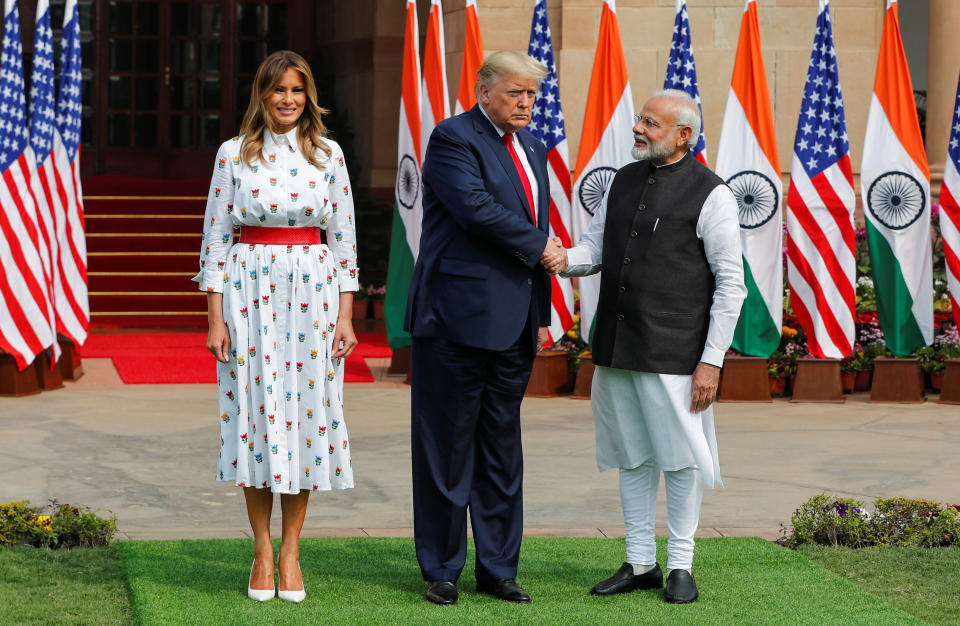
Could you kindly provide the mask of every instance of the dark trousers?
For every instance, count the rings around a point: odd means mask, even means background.
[[[522,452],[519,408],[531,373],[534,354],[526,331],[514,345],[500,352],[462,346],[440,337],[413,338],[411,361],[412,403],[412,455],[415,546],[424,580],[457,580],[466,562],[466,517],[468,507],[476,550],[475,574],[478,581],[487,582],[516,577],[522,534]]]

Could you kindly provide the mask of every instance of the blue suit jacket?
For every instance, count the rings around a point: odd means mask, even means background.
[[[535,346],[538,327],[550,325],[550,280],[538,263],[548,239],[549,217],[549,189],[546,149],[529,131],[521,130],[516,135],[537,180],[539,210],[535,227],[523,187],[510,153],[489,120],[476,105],[471,110],[440,122],[430,137],[423,165],[423,217],[419,256],[411,280],[405,327],[414,337],[442,336],[458,344],[492,350],[503,350],[515,343],[530,319],[531,340]]]

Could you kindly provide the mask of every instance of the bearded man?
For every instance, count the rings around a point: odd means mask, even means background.
[[[681,90],[657,91],[636,117],[634,156],[638,161],[621,168],[581,240],[558,263],[543,262],[548,271],[564,270],[564,276],[584,276],[603,270],[592,349],[596,369],[591,392],[599,470],[619,468],[621,497],[626,529],[626,563],[611,577],[592,587],[591,594],[603,596],[663,587],[663,574],[657,562],[654,531],[659,473],[664,472],[669,536],[665,599],[672,603],[694,602],[699,595],[692,572],[695,531],[698,525],[703,485],[721,484],[712,409],[724,356],[729,347],[746,293],[742,263],[737,202],[723,181],[689,154],[700,136],[700,113],[694,101]]]

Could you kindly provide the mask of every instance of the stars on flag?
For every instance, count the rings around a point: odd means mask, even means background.
[[[20,30],[18,12],[15,7],[4,17],[4,33],[2,55],[0,55],[0,112],[2,116],[0,122],[0,171],[6,171],[12,162],[22,154],[27,145],[29,133],[24,121],[26,100],[22,75],[22,48],[19,35]]]
[[[948,152],[949,156],[960,172],[960,89],[958,89],[957,98],[957,107],[954,114]]]
[[[42,163],[52,151],[55,126],[52,122],[56,117],[55,110],[56,101],[55,96],[52,31],[50,25],[50,13],[49,8],[37,20],[34,45],[33,71],[31,77],[30,122],[30,141],[38,164]]]
[[[702,114],[701,100],[699,93],[686,3],[682,2],[676,14],[673,38],[664,85],[664,89],[680,89],[689,94],[695,101]],[[696,157],[705,151],[705,137],[701,122],[701,130],[697,145],[691,154]],[[704,153],[700,158],[706,157]]]
[[[62,30],[60,66],[61,70],[59,98],[56,111],[56,123],[71,163],[75,160],[81,139],[82,110],[81,95],[81,47],[78,5],[74,5],[73,13]]]
[[[532,110],[532,118],[528,128],[534,135],[544,143],[548,151],[553,150],[555,146],[566,139],[564,120],[562,111],[550,29],[548,21],[545,0],[537,0],[534,12],[528,54],[548,68],[548,76],[543,80]]]
[[[828,11],[822,11],[819,16],[801,110],[806,119],[803,125],[798,128],[795,146],[795,151],[807,174],[811,178],[832,165],[849,152],[849,144],[846,129],[842,96],[835,58],[836,54],[833,42],[831,22]]]

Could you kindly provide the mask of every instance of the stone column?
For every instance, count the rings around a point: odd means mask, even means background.
[[[939,196],[939,184],[943,175],[946,152],[954,109],[958,76],[960,72],[960,39],[957,35],[960,22],[960,3],[955,0],[929,0],[929,40],[928,47],[926,141],[926,151],[931,170],[932,190],[935,196]]]

